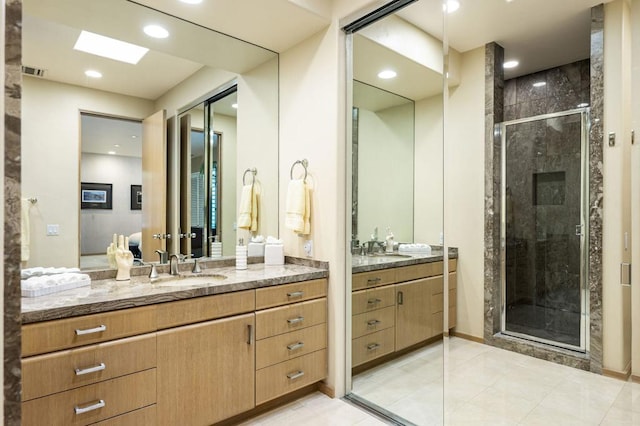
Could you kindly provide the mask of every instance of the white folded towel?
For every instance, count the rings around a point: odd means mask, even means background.
[[[258,223],[257,219],[258,207],[258,196],[257,191],[253,184],[249,185],[244,185],[242,189],[239,207],[239,214],[237,224],[238,228],[250,230],[252,232],[256,232]]]
[[[30,208],[32,204],[28,199],[21,199],[21,261],[25,262],[29,260],[30,256],[30,225],[29,216]]]
[[[297,233],[305,235],[310,233],[310,198],[309,189],[304,180],[300,179],[290,180],[287,193],[285,226]]]

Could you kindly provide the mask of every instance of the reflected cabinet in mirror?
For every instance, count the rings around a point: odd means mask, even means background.
[[[227,256],[241,236],[248,240],[248,231],[236,230],[236,214],[243,169],[256,168],[256,181],[262,188],[256,234],[278,235],[277,209],[278,127],[278,54],[135,3],[122,0],[62,0],[54,3],[38,0],[24,0],[23,67],[22,186],[23,197],[37,199],[23,228],[23,267],[47,266],[93,268],[109,267],[105,253],[115,234],[128,236],[130,250],[143,261],[158,261],[157,250],[199,257],[209,255],[209,240],[217,235]],[[234,108],[205,108],[211,98],[234,86]],[[144,27],[152,22],[168,31],[166,38],[155,38],[145,33]],[[115,43],[103,51],[97,50],[101,42]],[[189,116],[191,123],[180,123]],[[113,56],[128,53],[135,56]]]
[[[351,162],[351,241],[349,255],[351,290],[346,299],[351,303],[351,392],[349,398],[396,421],[417,424],[436,424],[442,421],[443,387],[442,339],[445,319],[445,274],[441,243],[443,199],[443,47],[438,34],[429,33],[419,25],[421,17],[434,14],[441,18],[442,10],[438,2],[418,1],[347,36],[348,49],[352,54]]]

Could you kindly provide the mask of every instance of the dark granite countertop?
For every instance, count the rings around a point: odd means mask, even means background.
[[[443,261],[443,252],[441,248],[439,249],[433,249],[431,255],[414,254],[410,255],[398,255],[398,252],[391,255],[380,254],[371,256],[352,255],[352,273],[358,273],[412,265],[424,263]],[[458,252],[457,248],[449,248],[449,258],[453,259],[458,257]]]
[[[291,258],[287,258],[287,263],[277,266],[260,263],[249,264],[247,270],[238,270],[228,261],[216,263],[214,267],[204,267],[202,274],[192,274],[188,272],[188,263],[181,267],[182,277],[177,278],[166,273],[166,267],[159,268],[160,278],[151,281],[147,276],[150,267],[138,268],[147,274],[132,276],[130,281],[118,281],[114,279],[115,271],[91,272],[92,281],[90,286],[32,298],[22,298],[22,320],[23,324],[136,307],[197,297],[265,287],[328,277],[328,263]]]

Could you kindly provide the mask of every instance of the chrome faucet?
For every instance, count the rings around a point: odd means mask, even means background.
[[[166,251],[157,249],[156,252],[157,254],[158,252],[160,264],[167,264],[168,262],[168,254]]]
[[[184,256],[180,254],[173,254],[169,256],[170,274],[171,275],[179,275],[178,264],[181,260],[184,260]],[[173,261],[175,258],[175,264]]]

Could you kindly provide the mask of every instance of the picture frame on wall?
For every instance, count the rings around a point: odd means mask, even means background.
[[[99,209],[112,210],[112,184],[102,183],[94,183],[82,182],[80,194],[81,202],[81,209]]]
[[[131,185],[131,189],[130,200],[131,210],[141,210],[142,208],[142,186],[140,185]]]

